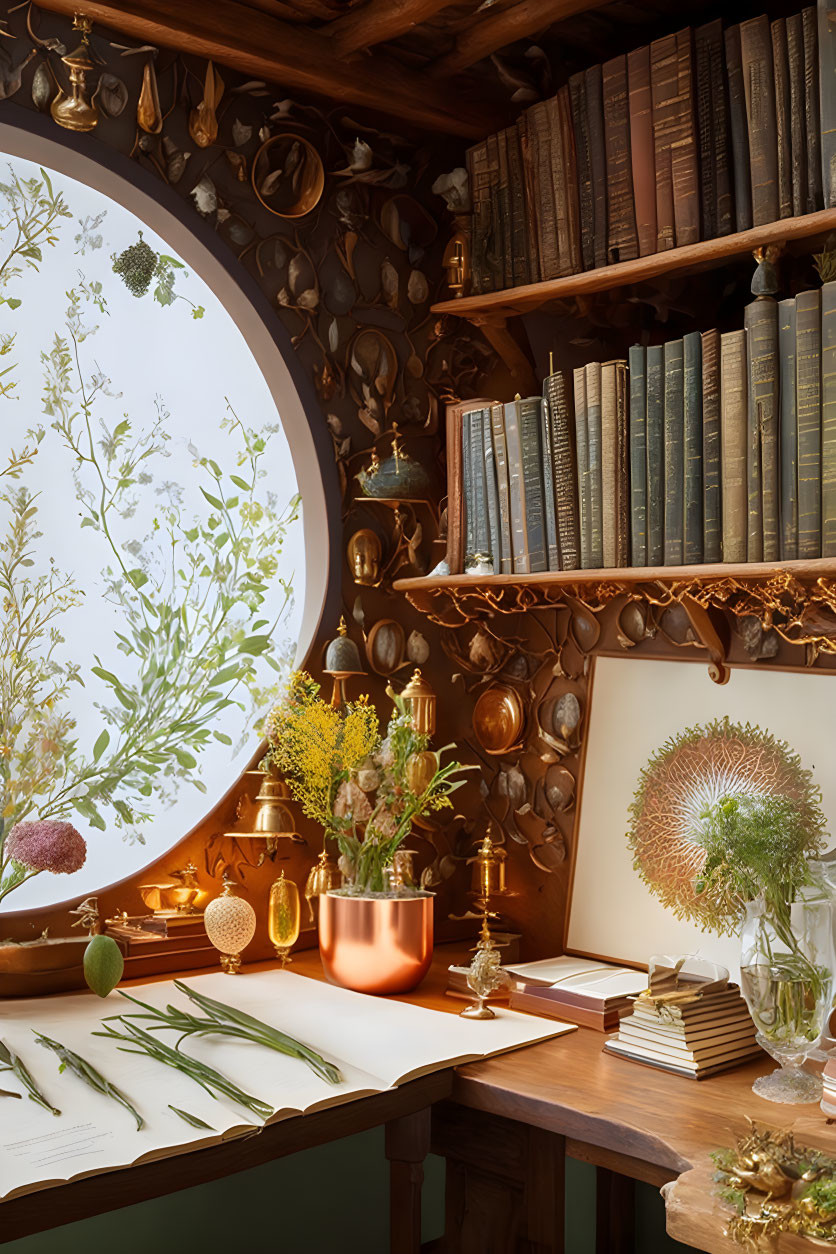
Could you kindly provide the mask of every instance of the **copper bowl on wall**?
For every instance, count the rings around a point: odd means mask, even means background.
[[[406,992],[416,987],[428,972],[433,953],[433,895],[428,893],[410,897],[355,897],[329,892],[320,898],[319,923],[319,944],[324,971],[331,982],[359,992],[382,995]]]

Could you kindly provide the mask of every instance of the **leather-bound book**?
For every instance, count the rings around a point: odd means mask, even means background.
[[[486,286],[488,280],[486,254],[491,219],[490,184],[487,140],[467,149],[466,160],[472,204],[471,283],[472,290],[476,295],[491,289]]]
[[[815,212],[823,207],[822,171],[821,160],[820,72],[816,7],[809,7],[802,10],[802,34],[804,54],[805,108],[805,126],[807,145],[807,212]]]
[[[585,88],[587,123],[589,132],[590,157],[592,178],[594,263],[596,267],[604,266],[607,262],[608,234],[607,211],[607,168],[603,110],[602,67],[599,63],[585,71]]]
[[[686,564],[695,564],[703,562],[703,470],[702,389],[702,343],[700,333],[695,331],[683,336],[683,445],[684,467],[684,522],[683,555]]]
[[[694,98],[692,33],[689,27],[675,35],[677,63],[676,119],[671,142],[671,161],[673,188],[675,233],[677,246],[695,243],[700,239],[700,183]]]
[[[504,224],[503,217],[504,195],[501,188],[501,173],[498,135],[494,134],[487,138],[487,152],[489,176],[490,223],[489,232],[485,253],[486,268],[488,277],[486,291],[501,290],[504,285]]]
[[[627,60],[624,54],[605,62],[602,68],[603,102],[607,173],[608,261],[615,262],[635,259],[639,255],[633,192],[627,83]]]
[[[822,400],[822,557],[836,557],[836,282],[824,283],[821,293],[822,322],[821,339]]]
[[[504,422],[506,442],[512,548],[513,574],[523,574],[531,571],[527,522],[526,484],[523,472],[522,431],[520,419],[520,397],[504,404]]]
[[[743,78],[749,141],[753,226],[768,224],[777,219],[779,214],[777,134],[774,73],[770,25],[767,17],[761,16],[741,23],[740,31]]]
[[[601,568],[604,563],[603,552],[602,509],[602,372],[600,363],[590,363],[585,367],[586,384],[588,451],[588,469],[590,485],[590,563],[592,568]]]
[[[561,558],[558,539],[554,473],[553,438],[551,415],[550,408],[547,403],[544,390],[540,412],[540,439],[543,494],[543,503],[547,569],[556,571],[561,569]]]
[[[717,205],[717,236],[728,235],[735,230],[731,138],[728,92],[722,25],[719,19],[707,26],[713,115],[714,156]]]
[[[593,268],[595,264],[594,237],[594,200],[590,144],[586,99],[585,75],[581,72],[572,76],[569,81],[569,89],[577,168],[581,254],[584,271]]]
[[[562,177],[566,188],[569,273],[579,273],[583,269],[577,160],[571,109],[569,86],[565,84],[557,93],[559,126],[563,152],[563,164]]]
[[[555,209],[555,226],[557,238],[558,269],[559,275],[568,275],[572,273],[572,267],[569,234],[568,207],[568,192],[562,131],[560,125],[558,98],[554,96],[546,102],[548,123],[551,145],[551,168],[548,175],[551,185]]]
[[[741,55],[740,26],[736,25],[726,29],[724,37],[729,98],[729,121],[731,140],[735,219],[735,228],[739,232],[752,227],[752,204],[749,145]]]
[[[719,563],[722,559],[721,463],[720,410],[720,334],[716,329],[702,332],[702,447],[703,491],[703,561],[707,563]]]
[[[677,84],[677,53],[675,36],[669,35],[650,44],[652,121],[653,125],[656,200],[657,252],[675,247],[675,238],[671,142],[673,123],[673,105]]]
[[[821,556],[821,479],[822,475],[821,444],[821,292],[816,289],[799,293],[796,298],[796,404],[798,431],[798,558],[807,559]]]
[[[722,559],[728,563],[739,563],[747,561],[747,461],[748,375],[745,330],[724,333],[721,337],[720,361],[722,501]]]
[[[520,147],[524,193],[526,238],[529,280],[534,283],[540,279],[539,235],[538,219],[539,211],[537,202],[536,157],[533,139],[529,132],[527,116],[524,112],[517,120],[517,129]]]
[[[579,510],[580,564],[582,569],[592,568],[591,553],[591,484],[589,472],[589,457],[586,384],[586,372],[584,367],[578,367],[573,370],[573,387],[575,434],[575,443],[577,466],[577,490]]]
[[[782,17],[771,22],[771,31],[776,115],[777,177],[779,217],[784,218],[792,215],[792,166],[791,143],[791,110],[789,84],[788,48],[786,22]]]
[[[463,406],[461,435],[462,439],[462,483],[464,526],[464,568],[466,568],[477,549],[476,530],[475,486],[473,477],[471,436],[472,418],[472,408]]]
[[[461,402],[446,405],[447,531],[447,550],[446,559],[451,574],[461,574],[464,568],[465,534],[465,514],[463,470],[462,415],[464,406]]]
[[[664,506],[664,565],[682,565],[684,558],[684,351],[682,338],[664,344],[664,483],[665,487]]]
[[[498,222],[500,230],[501,261],[502,265],[501,284],[503,288],[514,287],[512,234],[513,228],[508,143],[508,129],[497,132],[496,139],[498,154],[498,166],[499,170],[498,193],[499,208],[498,213]]]
[[[516,125],[506,129],[507,140],[511,209],[511,261],[514,286],[528,284],[531,280],[529,265],[525,186],[520,141],[518,129]]]
[[[616,361],[616,566],[624,568],[630,565],[630,501],[629,458],[629,385],[627,361]]]
[[[780,560],[792,560],[798,557],[798,437],[796,395],[796,307],[794,298],[779,302],[778,311],[780,402]]]
[[[509,485],[507,452],[504,419],[504,404],[493,402],[490,406],[491,424],[497,485],[500,526],[500,543],[499,572],[505,574],[513,573],[513,554],[511,534],[510,492]]]
[[[485,459],[485,432],[486,418],[489,423],[489,410],[483,407],[470,409],[465,416],[470,441],[469,480],[472,489],[468,496],[468,518],[472,518],[472,537],[473,550],[467,555],[472,557],[477,554],[487,555],[492,553],[492,545],[488,507],[487,482]]]
[[[818,0],[819,85],[820,97],[820,123],[823,197],[825,209],[836,207],[836,23],[836,14],[831,3],[826,0]]]
[[[544,280],[554,278],[560,274],[560,265],[552,175],[552,151],[547,102],[543,101],[531,106],[526,113],[528,135],[531,139],[534,172],[539,261],[539,279]]]
[[[644,257],[657,251],[655,163],[650,80],[650,47],[646,46],[635,50],[627,55],[628,97],[632,175],[639,254]]]
[[[533,396],[514,402],[518,409],[520,434],[523,463],[522,467],[525,495],[526,523],[529,551],[529,563],[531,572],[541,572],[548,569],[548,560],[545,529],[545,500],[543,480],[543,450],[541,444],[541,422],[542,400],[540,396]]]
[[[806,213],[807,191],[807,148],[805,115],[804,49],[801,12],[788,16],[786,22],[788,63],[788,81],[790,101],[790,138],[792,211],[794,217]]]
[[[554,487],[561,566],[565,570],[577,569],[580,563],[578,494],[576,487],[576,470],[573,435],[573,423],[567,379],[563,372],[558,371],[548,375],[544,382],[544,405],[550,410]]]
[[[633,566],[648,566],[647,521],[647,500],[648,478],[647,449],[647,351],[645,347],[638,345],[630,347],[628,358],[629,380],[629,425],[631,550]]]
[[[717,211],[717,168],[715,146],[714,113],[715,105],[712,93],[712,74],[711,55],[712,43],[716,40],[722,40],[721,23],[719,19],[696,29],[694,34],[695,78],[696,88],[695,95],[700,175],[700,199],[703,234],[704,239],[714,238],[718,234]]]
[[[601,370],[601,458],[603,567],[610,568],[617,567],[617,515],[618,481],[617,462],[618,452],[616,382],[616,361],[602,363]]]
[[[494,574],[501,571],[501,521],[498,494],[498,485],[492,432],[491,411],[488,406],[481,410],[481,424],[483,443],[483,456],[485,468],[486,494],[486,504],[491,560]]]
[[[652,567],[661,566],[664,561],[664,505],[665,471],[664,400],[665,384],[664,345],[648,346],[646,359],[647,369],[647,525],[648,547],[647,564]]]
[[[747,343],[749,403],[748,408],[747,467],[748,521],[747,561],[778,560],[780,550],[778,512],[780,496],[778,472],[778,442],[777,431],[779,400],[778,359],[778,312],[776,302],[770,298],[756,300],[745,308],[744,321]]]

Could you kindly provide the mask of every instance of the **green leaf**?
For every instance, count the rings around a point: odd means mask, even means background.
[[[251,490],[251,485],[247,483],[244,479],[237,475],[231,474],[229,477],[231,482],[243,491],[248,492]]]
[[[174,752],[178,762],[183,768],[189,770],[194,769],[197,765],[197,761],[194,756],[182,749],[175,749]]]
[[[110,742],[110,734],[106,728],[100,734],[95,743],[93,751],[94,762],[98,762]]]
[[[134,588],[138,590],[148,583],[148,577],[141,569],[136,568],[129,571],[127,576]]]
[[[91,667],[92,673],[105,681],[115,688],[120,687],[120,680],[112,673],[99,666]]]
[[[201,491],[205,498],[214,509],[223,510],[223,502],[208,492],[201,486]]]
[[[271,646],[271,642],[270,637],[261,635],[253,635],[244,639],[239,646],[239,652],[251,655],[256,655],[262,653]]]
[[[15,310],[20,307],[22,303],[21,299],[17,298],[6,298],[5,302],[9,307],[10,309]]]
[[[215,740],[226,745],[232,745],[232,738],[225,733],[217,731],[213,731],[213,736]]]

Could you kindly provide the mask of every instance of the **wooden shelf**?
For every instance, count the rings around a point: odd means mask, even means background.
[[[721,266],[731,259],[745,256],[758,247],[825,235],[836,229],[836,208],[782,220],[731,235],[712,239],[580,273],[506,290],[444,301],[432,306],[433,313],[455,314],[478,323],[483,319],[502,320],[534,311],[553,301],[586,296],[649,280],[665,274],[682,274]]]

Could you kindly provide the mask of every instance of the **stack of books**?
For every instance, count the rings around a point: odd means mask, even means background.
[[[646,972],[595,961],[565,956],[561,958],[508,967],[508,971],[514,982],[509,1002],[510,1008],[571,1022],[601,1031],[614,1031],[623,1016],[631,1013],[634,997],[647,988],[648,977]]]
[[[836,27],[829,21],[829,0],[818,0],[818,6],[771,21],[764,15],[724,29],[720,19],[663,38],[574,75],[553,98],[531,106],[515,124],[469,149],[467,160],[472,196],[472,287],[475,294],[550,279],[724,235],[836,205]]]
[[[651,987],[635,1001],[632,1013],[621,1021],[617,1035],[605,1042],[604,1051],[653,1067],[699,1080],[735,1067],[759,1055],[754,1025],[738,987],[726,979],[704,981],[675,979],[672,970],[666,975],[657,968],[651,979]]]
[[[663,344],[631,347],[628,360],[589,363],[569,377],[559,370],[546,377],[542,394],[503,404],[481,399],[448,408],[448,561],[452,573],[461,573],[479,555],[490,560],[494,573],[533,573],[547,571],[836,557],[836,281],[786,300],[758,299],[746,308],[741,330],[693,332]]]

